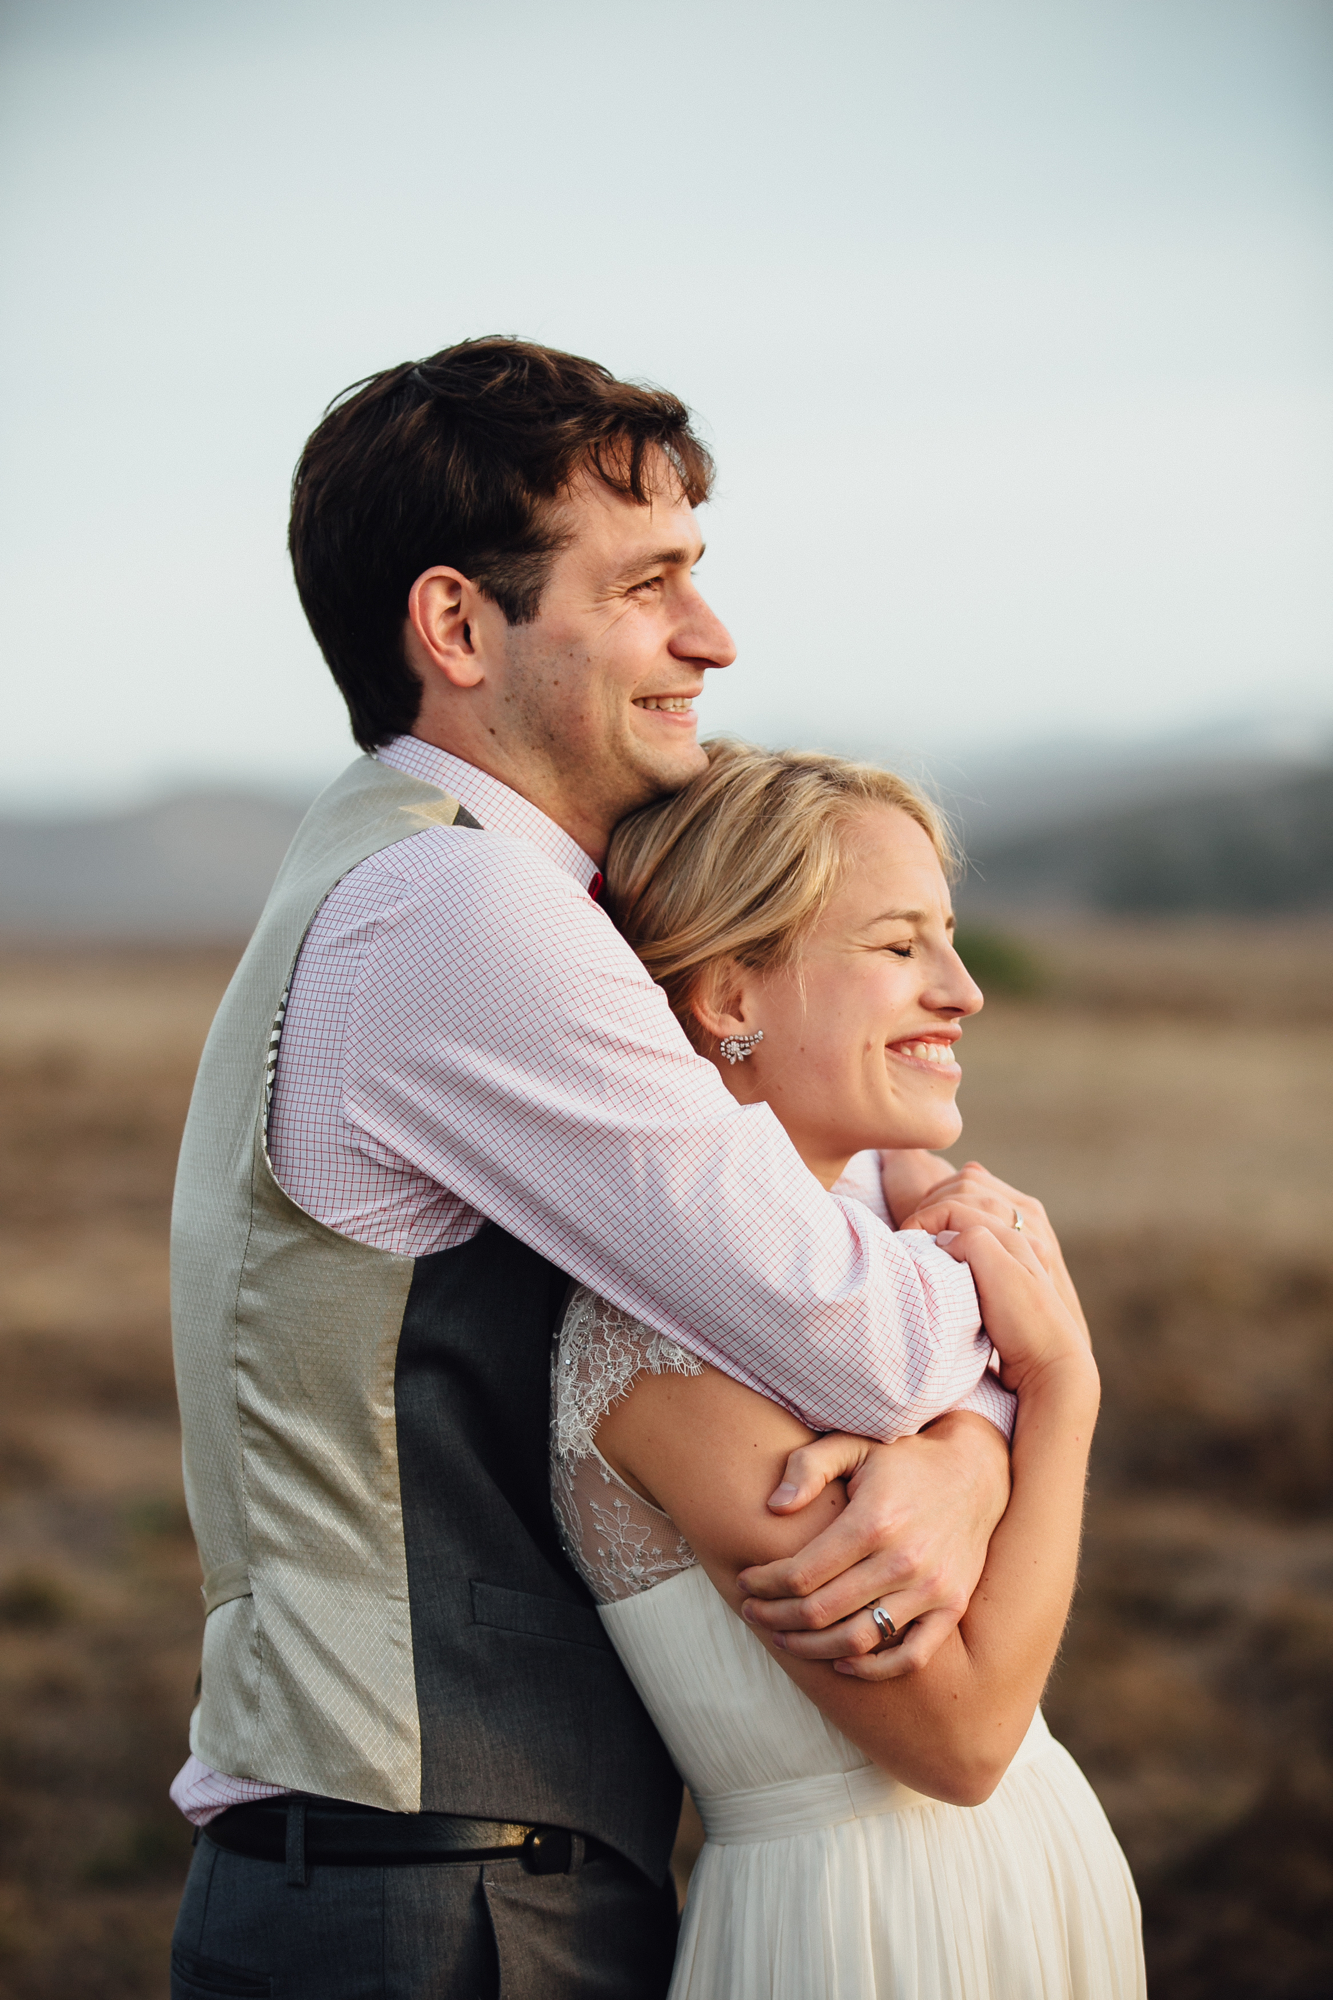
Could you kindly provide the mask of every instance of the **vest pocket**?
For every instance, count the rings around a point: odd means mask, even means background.
[[[201,1588],[207,1616],[224,1604],[252,1595],[248,1564],[243,1559],[223,1565],[205,1574]]]
[[[586,1606],[473,1580],[471,1584],[473,1623],[527,1636],[580,1645],[606,1651],[612,1648],[596,1611]]]
[[[203,1636],[200,1703],[192,1725],[191,1748],[214,1770],[252,1776],[262,1668],[261,1643],[252,1596],[229,1598],[206,1616]]]

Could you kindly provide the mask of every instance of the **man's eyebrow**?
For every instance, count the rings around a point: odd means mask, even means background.
[[[695,550],[682,546],[661,549],[647,553],[628,564],[618,574],[616,580],[657,568],[692,567],[701,560],[707,545],[702,543]]]

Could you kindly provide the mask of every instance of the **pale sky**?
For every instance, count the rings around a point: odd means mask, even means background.
[[[815,5],[489,0],[486,7],[335,0],[8,0],[1,15],[0,247],[7,279],[0,376],[7,728],[0,739],[0,809],[103,803],[198,779],[303,785],[337,770],[351,750],[343,710],[300,615],[283,550],[289,472],[325,401],[358,376],[473,333],[516,332],[596,356],[620,373],[667,384],[697,410],[721,462],[701,581],[741,646],[701,708],[706,731],[964,760],[1053,736],[1130,737],[1235,716],[1333,711],[1333,13],[1327,0],[925,0]]]

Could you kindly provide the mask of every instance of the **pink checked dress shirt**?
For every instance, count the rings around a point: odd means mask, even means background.
[[[693,1050],[658,989],[588,891],[598,884],[596,865],[553,821],[496,779],[414,737],[395,738],[380,759],[459,798],[482,829],[430,828],[368,858],[338,884],[319,911],[299,955],[285,1018],[270,1121],[270,1154],[283,1189],[320,1222],[361,1242],[413,1257],[465,1242],[490,1219],[621,1308],[790,1410],[814,1429],[900,1437],[952,1407],[978,1410],[1010,1434],[1014,1402],[994,1379],[970,1274],[922,1233],[895,1234],[887,1224],[874,1155],[861,1155],[832,1195],[811,1176],[767,1105],[739,1106],[712,1065]],[[281,1788],[216,1774],[191,1757],[171,1789],[176,1802],[195,1823]]]

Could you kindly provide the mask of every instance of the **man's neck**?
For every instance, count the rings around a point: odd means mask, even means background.
[[[564,783],[539,761],[506,757],[496,743],[449,740],[451,733],[418,721],[410,733],[420,740],[476,768],[517,794],[561,828],[599,868],[604,864],[611,828],[569,795]]]

